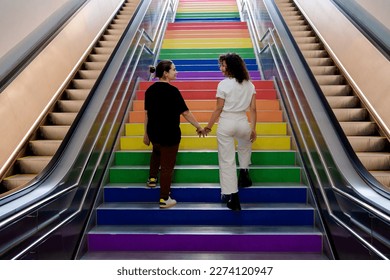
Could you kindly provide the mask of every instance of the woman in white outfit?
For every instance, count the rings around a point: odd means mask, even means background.
[[[219,57],[220,69],[226,78],[219,83],[216,96],[217,100],[216,108],[213,113],[205,129],[206,134],[210,132],[214,124],[219,118],[217,132],[218,149],[219,169],[222,200],[227,203],[227,207],[233,210],[241,210],[238,192],[238,187],[247,187],[252,185],[249,175],[248,168],[251,162],[251,147],[256,138],[256,94],[254,85],[249,79],[249,74],[244,61],[240,56],[234,53],[228,53]],[[237,170],[235,156],[235,141],[239,142],[237,148],[240,171],[240,175],[237,179]],[[248,120],[246,113],[249,108],[250,114],[250,123]]]

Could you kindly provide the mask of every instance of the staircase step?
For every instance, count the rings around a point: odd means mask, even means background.
[[[217,34],[215,29],[205,29],[203,30],[191,30],[187,31],[179,30],[168,30],[165,34],[164,38],[169,39],[180,39],[187,38],[189,39],[196,38],[247,38],[250,36],[248,31],[246,32],[240,29],[225,30],[218,30]]]
[[[279,136],[259,136],[256,140],[252,145],[253,150],[291,150],[291,136]],[[180,143],[179,149],[184,150],[192,150],[196,149],[203,150],[217,150],[217,140],[215,136],[200,137],[196,136],[183,136]],[[146,146],[143,142],[143,137],[135,136],[124,136],[120,138],[120,150],[150,150],[152,147],[152,145]]]
[[[3,185],[6,190],[12,190],[23,187],[23,185],[24,185],[32,181],[37,175],[38,174],[17,174],[4,178],[2,181],[2,187]]]
[[[78,113],[74,112],[75,113],[69,112],[53,112],[49,114],[49,119],[50,123],[57,125],[71,125],[76,117]]]
[[[252,165],[296,165],[296,152],[287,150],[283,151],[279,151],[275,150],[271,151],[252,151],[251,161]],[[218,155],[217,151],[200,151],[196,150],[192,151],[188,151],[180,150],[177,155],[176,161],[176,165],[218,165]],[[151,151],[116,151],[114,164],[115,166],[126,165],[149,165],[150,159]]]
[[[240,199],[241,203],[307,203],[307,187],[297,184],[281,184],[277,187],[270,184],[257,184],[250,187],[240,189]],[[104,187],[104,202],[155,202],[159,200],[160,187],[152,188],[145,187],[145,184],[134,184],[120,185],[111,184]],[[172,193],[175,199],[181,202],[189,202],[220,203],[221,199],[221,189],[219,184],[199,184],[190,183],[186,184],[172,184]]]
[[[70,127],[71,126],[51,125],[49,126],[41,126],[39,129],[41,136],[43,139],[58,140],[63,140],[65,137]]]
[[[104,203],[97,208],[97,225],[193,225],[228,226],[237,225],[246,226],[250,225],[267,226],[313,226],[314,218],[314,209],[306,204],[266,204],[262,205],[242,204],[242,210],[237,212],[229,209],[224,204],[216,203],[205,204],[205,203],[178,203],[175,207],[167,209],[160,209],[157,201],[156,203]]]
[[[208,100],[197,99],[195,100],[186,100],[187,107],[192,111],[212,111],[214,110],[216,106],[216,102],[215,102]],[[278,99],[268,100],[270,99],[258,99],[257,98],[256,103],[257,110],[261,111],[262,110],[281,110],[280,105],[280,103]],[[134,100],[132,103],[132,111],[143,111],[144,109],[144,100]]]
[[[29,142],[30,148],[33,154],[37,156],[52,156],[55,154],[62,142],[62,140],[33,140]]]
[[[368,113],[367,109],[363,108],[347,108],[349,109],[343,108],[336,108],[332,110],[335,114],[339,122],[348,121],[352,122],[353,121],[362,121],[366,120],[369,114]]]
[[[246,22],[237,22],[233,23],[229,22],[204,23],[178,23],[174,22],[176,23],[168,23],[167,26],[167,31],[172,30],[192,30],[201,29],[199,30],[206,29],[221,29],[226,30],[232,28],[234,29],[237,28],[243,29],[244,31],[248,31],[248,27]]]
[[[388,141],[386,137],[378,136],[349,136],[347,137],[351,144],[355,152],[380,152],[385,150],[388,146]]]
[[[259,122],[256,125],[256,131],[258,135],[287,135],[287,123],[279,122],[276,123],[266,122],[263,123]],[[125,136],[144,136],[144,123],[125,123]],[[194,136],[195,129],[193,125],[187,122],[185,123],[181,123],[180,127],[181,129],[182,136]],[[211,135],[215,136],[218,125],[219,124],[213,125],[213,130],[207,135]],[[205,127],[207,123],[201,123],[201,126]]]
[[[164,39],[162,43],[162,49],[182,49],[205,48],[249,48],[253,47],[252,42],[250,38],[230,38],[226,39],[220,38],[213,40],[209,38],[203,39],[198,38],[194,39]]]
[[[180,65],[184,65],[188,66],[195,65],[217,65],[218,67],[218,57],[213,58],[215,59],[177,59],[174,61],[175,65],[175,66]],[[244,62],[248,65],[257,65],[257,63],[256,59],[252,58],[243,58]],[[219,67],[218,70],[219,71],[220,71]]]
[[[259,111],[258,109],[257,114],[257,121],[260,122],[282,122],[283,120],[283,114],[281,110],[275,110]],[[144,123],[145,117],[145,111],[130,111],[129,113],[129,117],[128,122],[131,123]],[[191,111],[193,115],[197,120],[199,122],[208,122],[210,119],[212,112],[213,111]],[[183,123],[188,122],[182,115],[180,118],[181,123]],[[249,118],[249,111],[247,114]]]
[[[79,112],[83,104],[84,104],[84,100],[59,100],[57,103],[57,104],[59,111],[64,112],[70,112],[75,113]]]
[[[48,164],[52,158],[51,156],[29,156],[25,157],[17,159],[21,173],[26,174],[39,174]]]
[[[193,81],[186,80],[182,80],[180,81],[176,80],[171,82],[171,84],[179,89],[180,91],[188,89],[193,89],[200,90],[207,89],[205,90],[211,89],[215,90],[217,87],[220,81],[207,80]],[[274,89],[274,82],[270,80],[263,80],[259,81],[252,81],[256,89]],[[141,90],[145,90],[155,82],[156,81],[142,81],[139,85],[139,89]]]
[[[206,100],[208,99],[214,101],[216,100],[216,88],[215,88],[211,90],[182,90],[181,93],[184,99],[187,100],[200,100],[198,99]],[[273,100],[277,99],[277,93],[275,89],[257,89],[256,92],[256,99],[260,99]],[[136,93],[136,99],[139,100],[144,100],[145,98],[145,91],[143,90],[137,90]]]
[[[287,183],[299,183],[301,179],[301,170],[299,167],[291,166],[251,166],[250,171],[250,175],[253,182],[262,183],[260,182]],[[172,181],[174,183],[219,183],[219,170],[218,166],[202,166],[202,169],[198,166],[176,166]],[[149,166],[112,166],[109,171],[110,183],[121,183],[125,184],[132,183],[145,183],[149,175]]]
[[[90,250],[95,251],[176,251],[187,252],[189,251],[214,252],[283,252],[318,253],[322,251],[322,237],[321,233],[310,227],[272,227],[230,226],[229,228],[221,227],[191,226],[171,227],[163,230],[161,227],[123,226],[119,226],[114,228],[109,226],[97,226],[88,235],[88,243]]]
[[[177,79],[182,80],[203,80],[207,79],[219,81],[223,79],[224,77],[222,73],[221,72],[205,71],[201,71],[195,72],[189,71],[191,72],[182,72],[178,74]],[[259,80],[261,79],[260,72],[258,71],[248,71],[249,75],[252,80]]]
[[[356,121],[352,122],[340,122],[340,124],[342,128],[346,135],[351,136],[365,136],[374,135],[377,133],[378,129],[377,124],[374,122],[369,121],[359,122]]]
[[[217,60],[216,60],[214,64],[205,64],[195,65],[197,64],[189,65],[183,65],[175,63],[176,68],[179,73],[178,75],[180,75],[181,72],[186,71],[219,71],[219,66]],[[248,70],[251,71],[258,70],[258,66],[255,64],[246,64]]]
[[[173,59],[171,60],[180,59],[196,59],[200,58],[205,59],[217,59],[221,54],[231,52],[239,53],[242,58],[255,58],[255,54],[253,48],[235,48],[231,47],[227,48],[218,48],[209,48],[211,49],[203,48],[195,48],[181,49],[177,48],[173,49],[167,48],[160,50],[160,54],[159,59]]]
[[[386,152],[358,152],[357,155],[365,167],[369,170],[378,171],[382,171],[389,170],[390,168],[390,153]]]

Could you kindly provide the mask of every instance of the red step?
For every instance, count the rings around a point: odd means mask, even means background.
[[[245,22],[220,22],[218,23],[168,23],[167,28],[167,30],[184,30],[205,29],[226,29],[231,28],[238,29],[236,28],[248,29],[247,23]]]
[[[191,111],[212,111],[214,110],[216,105],[216,101],[214,100],[186,100],[186,103],[188,107]],[[257,100],[256,101],[256,106],[258,110],[267,110],[271,111],[276,110],[280,110],[280,104],[278,99],[271,100],[259,99]],[[143,111],[144,109],[144,100],[133,100],[132,107],[132,111]]]

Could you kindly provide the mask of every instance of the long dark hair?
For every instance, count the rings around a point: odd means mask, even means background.
[[[242,83],[244,80],[248,80],[250,79],[248,70],[247,69],[245,62],[238,54],[234,53],[228,53],[219,56],[219,63],[222,63],[224,60],[226,64],[226,73],[228,76],[236,79],[238,83]]]
[[[155,76],[162,79],[164,71],[169,72],[173,63],[171,60],[162,60],[157,64],[156,68],[155,66],[149,66],[149,69],[150,73],[155,73]]]

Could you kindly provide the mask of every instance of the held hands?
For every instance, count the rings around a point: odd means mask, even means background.
[[[200,127],[196,129],[196,132],[200,138],[202,136],[205,137],[207,135],[204,128]]]
[[[211,130],[209,127],[203,127],[205,128],[199,127],[201,128],[197,128],[196,131],[199,137],[203,136],[204,137],[208,135],[209,132],[210,134]]]

